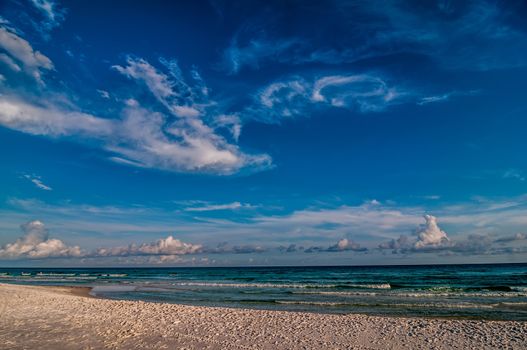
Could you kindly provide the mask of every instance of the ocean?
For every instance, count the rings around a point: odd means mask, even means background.
[[[498,265],[448,265],[414,266],[294,267],[142,268],[0,268],[0,282],[21,284],[83,286],[91,287],[93,295],[106,298],[196,305],[344,314],[357,313],[372,315],[463,318],[509,320],[527,320],[527,264],[502,264]]]

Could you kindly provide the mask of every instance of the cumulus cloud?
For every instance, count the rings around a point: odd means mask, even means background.
[[[326,250],[329,251],[350,251],[348,250],[355,251],[365,251],[366,249],[367,248],[362,248],[359,243],[353,242],[353,241],[346,238],[342,238],[344,239],[339,240],[335,245],[331,246]]]
[[[48,191],[52,191],[52,188],[49,186],[43,183],[40,176],[31,175],[25,174],[24,177],[25,178],[32,182],[36,187],[42,190]]]
[[[132,244],[125,246],[109,248],[100,248],[95,252],[94,256],[101,257],[124,256],[160,255],[168,256],[192,254],[198,253],[202,251],[202,246],[183,242],[178,239],[176,239],[172,236],[168,236],[167,238],[158,240],[154,242],[139,244],[141,245]]]
[[[26,40],[22,38],[13,31],[4,26],[0,26],[0,48],[4,50],[5,52],[0,60],[12,70],[16,72],[23,70],[41,84],[44,83],[41,76],[43,71],[49,70],[53,69],[53,64],[50,59],[38,51],[34,50],[30,44]]]
[[[381,249],[388,249],[399,250],[403,252],[416,251],[414,252],[423,251],[427,251],[440,250],[446,248],[450,248],[454,245],[444,231],[439,228],[436,217],[431,215],[424,215],[425,223],[418,226],[414,233],[415,239],[406,235],[401,235],[398,239],[394,239],[390,241],[381,243],[378,247]]]
[[[309,247],[305,251],[306,253],[323,252],[336,252],[353,251],[357,251],[362,252],[367,251],[367,248],[362,247],[357,243],[351,240],[346,238],[342,238],[335,244],[328,247],[314,246]]]
[[[497,248],[492,245],[495,243],[505,244],[517,240],[522,240],[527,239],[527,236],[523,234],[493,239],[487,234],[470,234],[463,238],[456,240],[451,240],[444,231],[440,229],[434,216],[429,215],[425,215],[425,224],[420,225],[414,233],[414,237],[406,235],[402,235],[397,239],[379,244],[378,249],[390,249],[395,253],[428,253],[435,252],[444,255],[470,255],[493,254],[502,254],[507,251],[503,248]]]
[[[19,259],[21,258],[38,259],[64,257],[80,257],[84,254],[78,246],[67,246],[65,243],[58,239],[49,238],[45,225],[40,221],[34,220],[20,226],[24,235],[13,243],[9,243],[0,249],[0,258],[6,259]]]
[[[414,244],[415,249],[420,249],[432,247],[440,247],[448,244],[450,240],[445,232],[439,228],[436,217],[429,215],[425,215],[424,218],[426,222],[417,229],[415,233],[417,236],[417,240]]]

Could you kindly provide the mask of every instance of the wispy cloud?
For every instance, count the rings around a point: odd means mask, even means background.
[[[249,204],[237,202],[238,201],[230,203],[222,204],[209,204],[201,206],[188,207],[183,210],[188,211],[202,212],[208,211],[231,210],[235,210],[247,208],[253,208],[253,206]]]
[[[506,179],[515,179],[519,181],[525,181],[525,179],[526,179],[524,174],[521,170],[517,169],[514,169],[510,168],[512,169],[507,169],[503,174],[503,178]]]
[[[36,187],[42,190],[48,191],[52,191],[53,189],[49,186],[43,183],[40,176],[26,174],[22,176],[27,179],[33,183]]]
[[[220,121],[209,125],[205,122],[203,106],[193,99],[182,103],[178,91],[172,90],[183,83],[174,82],[168,77],[143,60],[128,60],[129,66],[115,68],[130,77],[144,82],[149,91],[178,119],[174,121],[169,119],[165,113],[144,107],[136,99],[129,99],[123,109],[121,119],[110,119],[83,113],[74,109],[74,104],[70,102],[65,106],[58,106],[51,101],[38,100],[34,105],[16,97],[4,95],[0,97],[0,124],[13,129],[32,134],[58,137],[79,136],[89,141],[95,142],[111,153],[110,159],[127,165],[183,172],[200,172],[225,175],[238,172],[243,169],[258,170],[265,169],[271,165],[271,158],[265,154],[252,155],[242,152],[236,143],[232,143],[215,131],[215,127],[223,127],[230,124],[237,139],[240,128],[236,128],[234,119],[226,120],[224,113],[217,115]],[[194,74],[194,78],[202,82],[198,75]],[[202,96],[206,88],[200,87]]]
[[[256,97],[257,105],[249,107],[246,112],[250,116],[263,122],[276,122],[282,119],[298,116],[307,116],[322,108],[342,108],[355,111],[360,113],[379,112],[397,104],[409,101],[415,94],[395,85],[378,75],[360,74],[342,74],[316,77],[309,81],[300,77],[294,77],[288,80],[277,81],[272,83],[260,90]]]
[[[51,0],[31,0],[31,3],[40,11],[44,18],[39,27],[42,33],[47,39],[47,33],[56,27],[60,25],[65,18],[65,10],[59,7],[55,1]]]
[[[335,23],[346,23],[346,31],[339,47],[328,45],[328,40],[321,41],[317,35],[307,36],[302,33],[291,34],[286,37],[271,37],[261,35],[266,27],[243,34],[250,37],[242,41],[237,31],[229,47],[223,51],[223,65],[229,69],[231,73],[236,73],[245,68],[258,69],[271,62],[296,66],[309,64],[338,65],[406,53],[416,54],[428,57],[439,65],[450,69],[481,70],[499,69],[526,66],[527,60],[514,52],[523,52],[527,47],[527,36],[525,30],[513,24],[521,20],[522,7],[520,3],[506,5],[490,1],[474,1],[444,6],[440,3],[430,3],[421,7],[414,6],[406,1],[385,1],[381,7],[369,2],[356,2],[337,1],[330,4],[321,4],[317,11],[324,13],[326,18],[332,18]],[[325,38],[336,33],[320,35]]]
[[[469,96],[473,96],[479,93],[479,91],[477,90],[473,90],[469,91],[453,91],[446,93],[437,95],[425,96],[419,99],[417,102],[418,105],[426,105],[431,103],[442,102],[447,101],[454,97]]]
[[[223,61],[221,65],[229,74],[237,74],[246,67],[254,69],[258,69],[263,64],[269,61],[274,61],[279,60],[283,57],[288,59],[289,55],[293,55],[296,50],[302,50],[304,46],[302,41],[295,38],[275,40],[267,40],[264,38],[253,38],[244,44],[240,44],[240,38],[237,36],[231,40],[231,45],[223,52]]]

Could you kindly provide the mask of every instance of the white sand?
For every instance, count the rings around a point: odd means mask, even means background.
[[[527,322],[512,322],[376,317],[360,315],[327,315],[307,313],[184,306],[171,304],[105,300],[87,297],[87,289],[75,288],[41,287],[0,284],[0,349],[257,349],[497,349],[527,349]]]

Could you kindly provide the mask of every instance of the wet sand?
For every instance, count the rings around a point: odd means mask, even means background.
[[[378,317],[362,315],[333,315],[293,312],[203,307],[135,301],[119,301],[89,297],[89,288],[69,287],[47,287],[0,284],[0,349],[497,349],[527,349],[527,322]]]

